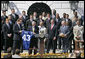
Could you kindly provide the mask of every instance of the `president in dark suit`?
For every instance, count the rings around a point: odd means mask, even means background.
[[[4,42],[5,44],[5,51],[3,52],[6,52],[7,48],[12,47],[12,27],[9,23],[9,19],[6,19],[5,23],[3,24],[2,29],[4,37],[2,37],[6,40]]]
[[[15,12],[15,9],[11,9],[11,13],[12,12],[10,15],[12,19],[13,23],[14,25],[15,23],[19,17]]]
[[[53,52],[54,53],[55,53],[56,45],[56,27],[54,23],[54,18],[53,20],[52,18],[51,23],[48,28],[47,33],[48,31],[48,43],[47,52],[48,54],[50,49],[52,46]]]
[[[22,40],[21,35],[22,29],[21,22],[22,24],[22,19],[18,19],[16,23],[14,24],[13,29],[14,34],[13,39],[13,54],[15,54],[15,50],[18,49],[20,49],[20,47],[22,51]]]
[[[32,50],[34,47],[35,49],[34,50],[34,54],[38,53],[37,52],[37,50],[36,50],[38,47],[38,39],[34,36],[31,38],[30,44],[30,48],[33,48],[31,49],[29,49],[29,54],[32,54]],[[32,31],[33,33],[34,34],[38,34],[39,33],[39,29],[36,25],[36,22],[34,20],[32,23],[32,27],[31,25],[28,29],[28,31]]]

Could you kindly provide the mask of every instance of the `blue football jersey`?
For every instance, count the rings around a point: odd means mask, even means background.
[[[21,36],[22,36],[23,44],[23,49],[28,50],[30,45],[30,41],[33,35],[34,34],[30,31],[27,31],[23,30]]]

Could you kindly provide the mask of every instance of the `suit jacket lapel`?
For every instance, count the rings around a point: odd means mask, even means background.
[[[20,28],[18,24],[17,24],[19,31],[20,29]]]
[[[9,29],[7,25],[8,24],[5,24],[7,29]]]
[[[10,29],[10,23],[8,28],[8,25],[6,24],[7,29]]]

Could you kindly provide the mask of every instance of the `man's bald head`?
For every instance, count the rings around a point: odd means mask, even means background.
[[[35,26],[36,24],[36,22],[34,21],[32,21],[32,26]]]
[[[66,25],[66,22],[64,21],[61,22],[62,25]]]
[[[80,21],[78,19],[76,22],[77,25],[80,25]]]
[[[44,26],[42,25],[44,24],[42,20],[40,23],[40,26]]]

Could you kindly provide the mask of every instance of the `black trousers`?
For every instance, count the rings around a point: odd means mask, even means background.
[[[34,37],[34,39],[33,37],[30,41],[30,48],[32,49],[29,49],[29,54],[32,54],[32,50],[34,46],[35,47],[34,52],[35,55],[37,53],[38,43],[38,39]]]
[[[59,49],[61,49],[62,41],[61,37],[58,37],[58,45]]]
[[[63,43],[62,41],[63,45],[63,50],[66,50],[66,52],[69,48],[69,39],[67,38],[62,38]]]
[[[1,50],[3,50],[3,43],[4,43],[1,35]]]
[[[50,49],[52,46],[53,52],[54,53],[55,53],[56,45],[56,40],[50,39],[49,38],[48,42],[47,46],[48,44],[47,48],[47,52],[48,54]]]
[[[9,47],[12,47],[13,41],[12,43],[12,38],[8,38],[4,40],[4,45],[5,47],[4,52],[6,52]]]
[[[13,54],[15,54],[15,50],[18,49],[20,49],[20,52],[23,52],[23,41],[21,40],[14,40],[13,43]]]
[[[5,41],[4,36],[2,31],[1,34],[1,50],[5,49],[2,47],[5,45]]]

